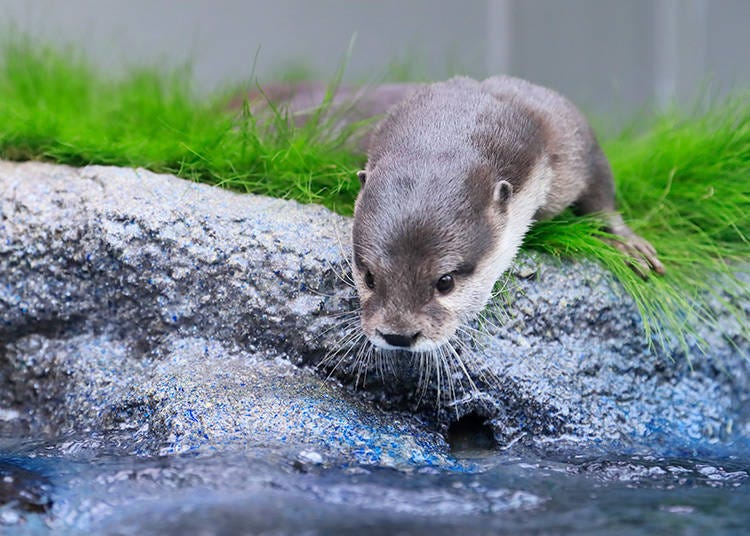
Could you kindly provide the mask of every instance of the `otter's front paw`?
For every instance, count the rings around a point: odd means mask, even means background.
[[[629,264],[636,273],[646,280],[652,270],[658,274],[662,275],[666,272],[663,265],[659,260],[655,248],[646,240],[633,232],[631,228],[625,223],[620,214],[615,211],[606,215],[607,223],[605,229],[617,237],[606,241],[630,257]]]
[[[612,245],[630,257],[630,265],[637,274],[646,280],[652,270],[662,276],[665,272],[665,268],[658,258],[656,250],[648,241],[632,232],[628,229],[629,232],[623,233],[619,233],[617,238],[610,241]]]

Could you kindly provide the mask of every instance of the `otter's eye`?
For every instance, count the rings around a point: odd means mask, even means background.
[[[455,282],[453,276],[450,274],[445,274],[438,280],[435,286],[438,291],[442,294],[446,294],[450,292],[454,287]]]
[[[373,289],[375,288],[375,284],[374,277],[368,269],[365,274],[364,279],[366,285],[369,289]]]

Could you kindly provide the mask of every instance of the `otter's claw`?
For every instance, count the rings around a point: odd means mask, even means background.
[[[607,230],[613,234],[618,236],[618,238],[607,241],[612,245],[630,257],[630,265],[636,273],[643,278],[647,279],[651,270],[662,276],[665,272],[664,265],[659,261],[656,250],[648,241],[634,233],[624,222],[619,214],[615,213],[610,215]]]
[[[661,275],[665,274],[665,269],[663,265],[659,260],[655,249],[648,241],[639,236],[634,234],[626,236],[620,235],[620,238],[611,241],[612,245],[630,257],[630,265],[642,278],[647,279],[651,270]]]

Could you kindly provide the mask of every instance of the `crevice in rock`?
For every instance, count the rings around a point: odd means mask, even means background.
[[[29,335],[40,335],[46,338],[58,338],[64,335],[78,334],[82,332],[86,323],[86,317],[81,314],[74,314],[66,317],[34,318],[23,324],[4,329],[0,329],[0,348],[5,346]]]
[[[462,417],[450,424],[447,431],[446,438],[454,454],[470,451],[492,450],[498,446],[494,436],[493,430],[487,418],[477,412],[472,412]]]

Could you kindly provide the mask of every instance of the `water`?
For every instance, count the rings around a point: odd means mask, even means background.
[[[342,466],[313,452],[283,452],[261,449],[240,453],[206,453],[166,457],[133,457],[124,451],[126,440],[115,435],[74,438],[56,442],[4,442],[0,472],[22,467],[12,476],[23,493],[0,508],[4,534],[93,533],[126,534],[331,534],[557,534],[750,534],[750,450],[746,445],[733,445],[668,457],[644,455],[582,455],[557,451],[553,456],[493,450],[462,451],[455,468],[383,468],[363,466]]]

